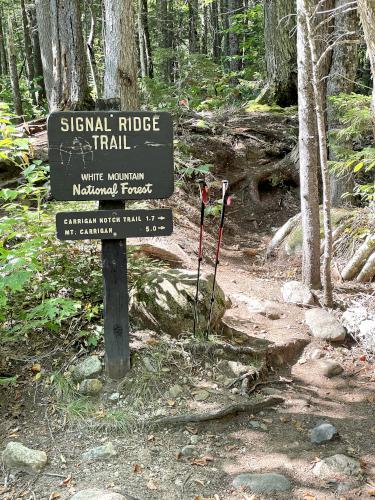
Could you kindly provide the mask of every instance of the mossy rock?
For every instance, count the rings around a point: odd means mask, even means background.
[[[161,333],[166,333],[174,337],[178,337],[185,332],[191,332],[193,327],[194,309],[194,302],[196,287],[196,272],[179,269],[162,269],[144,274],[142,281],[130,292],[130,312],[131,322],[140,329],[149,328]],[[213,279],[213,275],[204,275],[201,279],[200,288],[199,313],[197,331],[205,331],[207,322]],[[218,327],[221,319],[230,304],[221,288],[217,284],[212,317],[212,330]]]

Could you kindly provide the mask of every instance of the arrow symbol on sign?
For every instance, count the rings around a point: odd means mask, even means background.
[[[165,228],[165,226],[159,226],[159,228],[157,229],[164,230]]]
[[[167,218],[163,216],[161,216],[157,218],[160,220],[164,220]]]

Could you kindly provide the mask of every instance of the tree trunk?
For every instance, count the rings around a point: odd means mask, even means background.
[[[89,6],[90,16],[90,29],[89,34],[87,40],[87,55],[89,63],[94,92],[97,98],[101,97],[100,96],[100,82],[94,49],[95,32],[96,24],[96,17],[94,9],[94,6]]]
[[[28,20],[28,24],[30,28],[30,32],[32,45],[33,62],[34,72],[34,76],[36,80],[37,92],[37,100],[39,100],[39,97],[46,97],[45,84],[44,86],[43,68],[38,28],[37,24],[36,9],[36,4],[28,4],[26,10]]]
[[[198,35],[198,0],[188,0],[189,24],[189,50],[190,54],[194,53],[199,52]]]
[[[139,36],[142,36],[142,40],[140,40],[140,49],[143,45],[143,56],[144,70],[142,70],[142,76],[146,76],[153,79],[153,65],[151,44],[149,31],[148,16],[148,7],[147,0],[139,0],[138,9],[138,26],[140,26],[139,32]],[[142,59],[141,61],[141,68],[142,66]]]
[[[45,86],[49,110],[52,111],[53,107],[52,97],[54,84],[53,71],[52,42],[51,16],[50,11],[50,0],[36,0],[36,14],[39,38],[40,48],[43,67],[44,82]]]
[[[281,106],[288,106],[297,104],[297,61],[295,31],[295,0],[265,0],[264,5],[264,13],[265,19],[264,30],[267,76],[267,84],[258,99],[260,103],[270,104],[275,103]]]
[[[229,66],[230,71],[235,73],[241,70],[241,56],[239,40],[239,36],[234,30],[235,20],[235,16],[241,13],[242,7],[241,0],[228,0],[229,18],[229,55],[230,59]],[[238,83],[237,78],[233,78],[233,83]]]
[[[203,54],[207,54],[208,52],[208,32],[209,30],[208,15],[209,6],[207,5],[203,5],[202,18],[202,25],[201,46],[201,53]]]
[[[138,98],[137,65],[137,60],[135,34],[134,15],[133,4],[132,0],[104,0],[105,18],[105,60],[104,89],[103,96],[105,100],[113,100],[120,99],[120,106],[122,110],[137,110],[139,105]]]
[[[29,91],[35,105],[37,103],[35,91],[34,86],[34,77],[35,79],[34,70],[34,64],[32,50],[32,45],[30,33],[30,27],[28,21],[25,5],[25,0],[21,0],[21,8],[22,18],[23,32],[24,42],[25,56],[26,72],[28,83]]]
[[[141,77],[143,78],[147,77],[147,64],[146,59],[145,42],[142,15],[141,10],[141,6],[142,0],[138,0],[137,22],[138,42],[138,49],[139,61],[141,73]]]
[[[2,22],[3,16],[3,12],[0,6],[0,51],[2,67],[2,74],[6,75],[7,73],[8,75],[8,66],[6,52],[4,37],[3,30],[3,20]]]
[[[219,26],[219,17],[218,4],[218,0],[212,0],[211,4],[210,15],[210,20],[212,35],[212,52],[213,58],[216,63],[220,63],[221,53],[221,36]]]
[[[325,306],[331,308],[333,304],[331,269],[333,243],[332,234],[330,194],[330,179],[328,163],[327,146],[327,138],[324,103],[325,101],[325,93],[323,83],[320,76],[319,63],[318,61],[319,57],[316,40],[316,35],[313,29],[314,13],[314,3],[310,0],[304,0],[304,10],[308,41],[310,50],[312,79],[314,93],[315,109],[317,125],[319,150],[323,187],[323,212],[324,234],[323,276],[324,300]]]
[[[158,21],[160,37],[159,46],[162,50],[161,57],[162,60],[161,67],[162,76],[165,82],[174,82],[174,59],[172,54],[173,48],[173,36],[172,38],[173,21],[171,18],[171,8],[173,8],[173,4],[168,0],[158,0],[157,6],[158,16]]]
[[[63,109],[76,110],[85,109],[93,104],[89,96],[89,91],[86,68],[86,57],[81,22],[81,17],[80,4],[79,0],[50,0],[51,8],[52,42],[53,72],[52,109]]]
[[[315,290],[321,287],[320,270],[320,233],[319,210],[318,175],[318,163],[316,143],[317,127],[315,113],[314,93],[312,83],[311,59],[304,10],[304,0],[297,0],[297,41],[298,85],[299,137],[300,175],[301,206],[303,239],[302,276],[304,283]]]
[[[14,44],[14,39],[13,26],[11,16],[8,19],[8,55],[9,71],[12,89],[13,101],[15,113],[17,116],[16,122],[23,122],[23,111],[21,95],[19,85],[19,80],[17,66],[17,59],[16,52]]]
[[[358,10],[360,17],[361,22],[363,27],[364,35],[367,47],[367,51],[370,62],[373,82],[372,103],[373,127],[373,133],[375,139],[375,0],[358,0]]]
[[[229,65],[228,60],[230,55],[229,44],[229,4],[228,6],[230,0],[220,0],[220,10],[221,24],[221,28],[223,32],[223,45],[224,67],[229,70]]]
[[[338,44],[333,47],[332,60],[329,75],[327,82],[327,113],[328,129],[330,133],[338,130],[339,126],[330,98],[341,93],[350,93],[354,91],[358,62],[357,54],[358,50],[354,39],[356,35],[351,35],[352,43]],[[347,192],[352,193],[354,186],[353,174],[350,172],[345,174],[335,173],[331,173],[331,202],[333,206],[338,207],[349,204],[352,198],[350,197],[342,198],[343,194]],[[338,9],[335,15],[335,31],[334,35],[336,39],[344,33],[356,33],[358,30],[358,17],[356,11],[344,12],[347,0],[336,0],[335,8]],[[329,154],[329,159],[333,161],[337,160],[334,149],[330,147]]]

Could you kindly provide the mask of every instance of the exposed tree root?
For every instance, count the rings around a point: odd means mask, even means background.
[[[277,230],[267,248],[267,257],[271,257],[276,249],[298,224],[301,220],[301,213],[299,213],[288,220],[282,227]]]
[[[357,281],[362,282],[368,282],[372,280],[375,276],[375,252],[373,252],[368,259],[361,270],[356,279]]]
[[[160,418],[151,422],[150,425],[155,426],[184,424],[189,423],[196,423],[205,422],[222,418],[244,412],[255,414],[267,408],[283,403],[285,400],[281,397],[270,397],[257,403],[240,403],[228,405],[218,410],[202,414],[187,414],[175,416],[169,416]]]

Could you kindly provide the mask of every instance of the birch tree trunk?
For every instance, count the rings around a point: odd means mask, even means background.
[[[354,33],[350,37],[353,43],[339,43],[333,47],[332,60],[329,74],[327,82],[327,115],[328,129],[331,133],[338,130],[340,125],[334,113],[333,106],[330,101],[330,97],[343,93],[350,93],[354,91],[358,62],[358,46],[355,42],[356,34],[358,30],[358,16],[355,10],[346,12],[347,0],[336,0],[335,7],[336,11],[335,16],[335,20],[334,37],[338,38],[346,33]],[[353,176],[351,172],[343,173],[331,173],[331,202],[333,206],[338,207],[345,205],[350,204],[351,197],[343,198],[343,194],[347,192],[352,193],[354,186]],[[329,159],[333,161],[338,160],[332,147],[329,151]]]
[[[97,98],[101,97],[100,96],[100,83],[94,49],[95,32],[96,24],[96,18],[95,11],[93,6],[89,6],[90,16],[90,29],[89,34],[87,40],[87,55],[89,63],[92,81],[94,92]]]
[[[295,0],[265,0],[264,5],[265,24],[264,29],[267,76],[267,83],[265,88],[258,99],[260,103],[270,104],[274,103],[284,106],[292,105],[297,103],[297,62],[295,28]]]
[[[319,210],[318,175],[318,164],[316,138],[317,128],[315,113],[314,91],[312,84],[311,58],[309,45],[304,7],[304,0],[297,0],[297,52],[298,74],[298,97],[299,131],[300,182],[302,226],[303,235],[302,278],[304,283],[315,290],[321,287],[320,268],[320,233]]]
[[[36,0],[35,4],[36,8],[36,16],[40,47],[41,56],[46,94],[49,110],[52,111],[53,107],[52,96],[54,84],[53,69],[52,44],[51,13],[50,15],[50,4],[49,0]]]
[[[373,133],[375,139],[375,0],[358,0],[358,10],[363,28],[366,43],[367,47],[367,51],[370,62],[373,82],[372,103],[373,125]]]
[[[132,0],[104,0],[105,18],[105,60],[104,87],[103,98],[106,100],[113,100],[120,99],[120,106],[122,110],[134,110],[138,109],[137,57],[135,35],[134,13]]]
[[[13,101],[15,113],[17,115],[16,122],[23,122],[23,111],[21,95],[19,85],[19,80],[17,66],[17,57],[14,43],[14,39],[13,24],[10,16],[8,19],[8,55],[9,71],[12,89]]]

